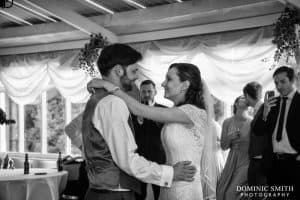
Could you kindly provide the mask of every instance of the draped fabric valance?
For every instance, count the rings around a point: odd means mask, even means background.
[[[4,90],[16,103],[22,105],[34,102],[37,96],[48,89],[52,85],[54,85],[64,97],[68,99],[73,103],[78,103],[85,102],[88,97],[88,93],[86,89],[86,84],[90,77],[82,70],[76,68],[76,62],[78,59],[78,55],[79,51],[68,51],[66,52],[61,52],[45,54],[36,54],[11,56],[5,57],[1,59],[1,64],[0,79],[2,83],[2,91]]]
[[[142,53],[144,58],[141,62],[142,67],[143,79],[146,77],[153,79],[158,87],[158,91],[157,100],[163,103],[163,90],[160,85],[164,80],[168,67],[175,62],[189,62],[198,66],[201,72],[202,77],[207,83],[213,95],[226,102],[232,104],[234,98],[242,94],[242,88],[248,82],[253,81],[257,81],[263,84],[265,90],[275,88],[272,79],[273,70],[269,70],[273,64],[273,57],[275,50],[275,46],[271,43],[272,37],[272,31],[271,27],[266,27],[257,29],[220,33],[211,35],[197,36],[159,41],[131,44],[131,45]],[[54,84],[63,96],[74,103],[85,102],[88,96],[86,89],[86,84],[90,78],[85,72],[77,68],[78,56],[79,50],[66,51],[43,54],[39,54],[7,56],[0,58],[0,79],[3,85],[1,90],[6,92],[17,104],[24,104],[32,102],[39,94],[47,89],[49,85]]]
[[[198,66],[201,72],[202,77],[207,83],[213,95],[225,102],[231,105],[236,97],[242,94],[242,90],[245,84],[251,81],[257,81],[263,84],[265,90],[270,89],[274,89],[274,85],[272,79],[273,70],[269,70],[273,64],[273,56],[275,51],[275,47],[272,43],[272,31],[271,27],[267,27],[258,29],[224,33],[180,39],[175,39],[163,41],[157,41],[134,45],[133,46],[143,52],[144,58],[141,64],[143,67],[143,71],[146,76],[153,79],[159,86],[162,82],[170,64],[176,62],[189,62]],[[159,87],[158,98],[163,97],[163,88]]]

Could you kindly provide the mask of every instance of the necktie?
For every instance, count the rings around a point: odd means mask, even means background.
[[[277,132],[276,139],[278,142],[282,139],[282,135],[284,120],[284,118],[286,106],[287,97],[282,97],[281,111],[280,112],[279,120]]]

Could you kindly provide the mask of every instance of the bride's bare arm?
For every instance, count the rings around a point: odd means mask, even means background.
[[[230,148],[230,140],[228,136],[228,129],[229,123],[228,119],[226,120],[224,120],[222,128],[221,139],[220,143],[222,150],[226,150]]]
[[[143,104],[142,104],[121,90],[118,90],[114,92],[114,96],[115,95],[123,99],[126,103],[130,111],[134,114],[138,116],[141,116],[156,121],[168,123],[169,122],[176,122],[180,123],[193,124],[193,123],[190,119],[184,112],[177,108],[167,108],[157,107],[147,106]]]
[[[119,97],[125,101],[130,111],[134,114],[138,116],[139,116],[157,121],[166,123],[171,122],[185,123],[191,125],[193,125],[193,123],[190,119],[184,112],[177,108],[171,108],[153,107],[147,106],[143,104],[142,104],[121,90],[113,84],[110,82],[106,81],[102,79],[93,79],[88,83],[87,88],[90,93],[94,93],[94,88],[103,88],[110,92],[110,93],[115,95]]]

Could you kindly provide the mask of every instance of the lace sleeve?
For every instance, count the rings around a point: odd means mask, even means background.
[[[204,129],[206,127],[207,117],[206,111],[190,104],[185,104],[187,105],[180,106],[179,109],[183,111],[190,119],[194,124],[195,125],[191,128],[196,127],[200,128],[199,127]]]

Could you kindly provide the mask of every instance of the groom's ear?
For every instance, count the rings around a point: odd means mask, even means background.
[[[115,65],[113,69],[115,74],[119,76],[122,76],[124,74],[124,70],[122,66],[118,64],[116,65]]]

